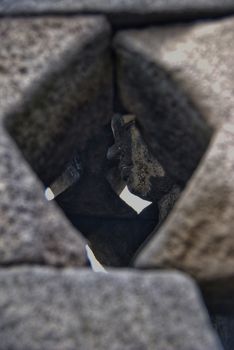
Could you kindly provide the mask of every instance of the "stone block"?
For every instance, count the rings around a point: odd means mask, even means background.
[[[0,270],[0,309],[1,315],[0,324],[1,350],[11,349],[20,350],[28,349],[33,350],[70,350],[79,349],[114,350],[118,349],[127,350],[184,350],[220,350],[221,346],[218,339],[209,322],[208,316],[196,288],[191,280],[180,274],[169,272],[148,273],[127,271],[111,271],[107,273],[95,273],[84,270],[59,270],[44,268],[31,268],[25,267]]]
[[[157,236],[153,238],[140,254],[137,260],[137,266],[146,267],[167,267],[180,269],[191,275],[203,286],[207,293],[225,296],[233,294],[234,266],[234,238],[232,233],[234,222],[233,206],[234,190],[234,180],[233,176],[234,162],[234,124],[226,122],[216,135],[211,144],[206,156],[188,185],[181,198],[177,203],[174,210],[160,230]]]
[[[215,17],[234,13],[234,5],[232,0],[224,0],[221,2],[218,0],[196,0],[196,2],[191,0],[171,0],[167,1],[159,0],[98,0],[61,0],[57,1],[51,0],[18,0],[17,2],[13,0],[0,0],[0,13],[4,15],[27,14],[48,14],[75,13],[92,14],[94,13],[105,14],[115,26],[125,26],[154,23],[157,22],[165,22],[179,20],[187,20],[205,17]]]
[[[144,30],[131,30],[118,33],[114,43],[117,54],[119,93],[125,107],[136,115],[144,133],[145,138],[154,153],[174,179],[182,183],[187,186],[168,219],[159,231],[158,235],[147,242],[136,262],[137,267],[172,267],[182,270],[196,278],[208,292],[227,294],[232,293],[234,260],[232,232],[233,220],[232,210],[233,174],[233,121],[234,115],[233,92],[233,76],[232,61],[234,19],[230,18],[218,21],[185,25],[154,27]],[[214,130],[220,131],[214,136],[205,157],[204,153]],[[196,171],[200,159],[203,160]],[[223,122],[224,126],[220,129]]]
[[[175,83],[179,91],[185,95],[184,100],[184,109],[189,102],[187,112],[191,124],[192,113],[199,113],[215,130],[223,121],[233,119],[234,109],[233,97],[234,91],[233,85],[234,73],[232,66],[232,53],[234,49],[233,33],[234,25],[234,17],[229,18],[216,21],[197,22],[188,25],[184,24],[153,27],[143,30],[131,30],[123,32],[117,35],[116,43],[117,49],[120,53],[120,64],[122,61],[122,67],[132,60],[133,56],[139,61],[138,66],[139,74],[145,67],[145,78],[143,86],[146,90],[145,95],[145,99],[149,94],[150,78],[155,81],[163,92],[168,88],[167,82],[171,80]],[[125,85],[131,83],[130,77],[133,72],[132,68],[125,78],[125,71],[120,74],[123,79],[122,88],[122,95],[126,104],[130,97],[124,95],[130,94]],[[178,98],[179,92],[174,90],[175,97],[173,102],[170,98],[168,101],[175,114],[181,105],[176,104],[176,95]],[[138,92],[139,104],[143,95],[143,91]],[[151,94],[155,97],[155,86],[154,89]]]
[[[109,91],[111,71],[108,54],[109,28],[105,20],[99,17],[47,18],[32,18],[0,19],[1,44],[0,65],[0,156],[1,160],[0,171],[0,190],[1,194],[0,207],[0,265],[24,264],[79,265],[86,264],[85,240],[74,230],[55,205],[46,201],[42,186],[14,143],[16,143],[41,180],[47,183],[57,175],[67,160],[66,156],[74,146],[73,142],[77,137],[77,126],[87,128],[92,124],[94,129],[99,125],[95,120],[94,111],[103,119],[100,123],[105,124],[108,120],[111,103],[111,91]],[[100,98],[104,98],[106,107],[102,115]],[[83,139],[79,138],[79,143],[84,145],[87,135],[83,132]],[[106,77],[102,78],[103,64],[106,70]],[[84,120],[84,114],[90,112],[90,118]],[[96,111],[97,104],[101,107]]]
[[[0,24],[4,39],[2,43],[2,66],[1,83],[6,86],[1,93],[1,99],[3,104],[7,102],[12,106],[5,117],[5,124],[9,132],[19,146],[28,162],[44,183],[48,185],[58,176],[59,176],[75,150],[82,151],[86,146],[88,140],[104,126],[108,123],[112,115],[112,71],[109,48],[110,30],[107,22],[102,17],[72,18],[49,18],[17,19],[3,19]],[[15,99],[20,97],[21,90],[25,90],[20,100],[15,103]]]
[[[196,56],[198,42],[196,48],[189,43],[185,43],[181,33],[185,33],[189,38],[190,28],[172,27],[160,27],[144,30],[132,30],[119,32],[114,41],[114,45],[117,56],[117,63],[119,94],[126,110],[136,116],[146,143],[155,157],[161,164],[167,173],[179,186],[183,188],[197,166],[208,145],[212,132],[202,113],[191,100],[193,89],[184,89],[177,75],[183,73],[191,63],[188,56],[183,62],[180,68],[172,66],[177,64],[174,56],[178,57],[179,62],[184,58],[184,52],[192,46]],[[176,55],[172,54],[177,48]],[[192,41],[193,34],[191,34],[191,43]],[[187,74],[186,79],[190,81]]]

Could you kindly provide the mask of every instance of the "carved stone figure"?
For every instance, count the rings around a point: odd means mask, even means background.
[[[119,169],[122,180],[125,181],[130,192],[142,198],[158,204],[160,221],[164,220],[181,192],[179,188],[166,173],[162,166],[154,156],[150,153],[146,143],[142,137],[135,118],[133,115],[115,115],[112,120],[112,129],[115,140],[114,144],[108,151],[107,156],[109,160],[119,160]]]

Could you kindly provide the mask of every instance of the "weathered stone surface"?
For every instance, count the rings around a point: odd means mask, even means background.
[[[212,142],[209,150],[202,163],[176,205],[174,210],[155,238],[146,247],[139,256],[137,261],[137,265],[147,267],[171,267],[180,269],[195,277],[206,288],[212,288],[213,293],[221,293],[224,295],[233,291],[234,269],[234,239],[233,235],[234,215],[233,209],[234,203],[234,123],[225,123]]]
[[[90,68],[92,61],[88,61],[92,55],[102,56],[103,63],[108,54],[103,54],[108,44],[109,31],[107,23],[101,18],[79,18],[74,19],[56,18],[32,19],[28,18],[1,20],[0,25],[1,38],[0,71],[0,112],[1,116],[0,139],[0,190],[1,194],[0,209],[0,264],[33,263],[60,265],[84,265],[86,261],[84,250],[85,241],[71,227],[55,206],[45,200],[42,187],[38,182],[7,133],[6,128],[20,146],[26,157],[44,180],[49,180],[59,169],[66,160],[62,158],[62,149],[65,145],[61,130],[68,129],[70,124],[74,125],[74,120],[78,119],[74,111],[80,106],[85,110],[95,109],[95,103],[100,104],[99,96],[95,93],[97,86],[109,85],[107,81],[102,85],[100,60],[94,68]],[[84,83],[86,79],[93,79],[93,95]],[[77,89],[83,87],[82,94],[77,94]],[[78,82],[75,77],[77,73],[81,73]],[[73,73],[74,80],[70,79]],[[88,99],[89,93],[93,96]],[[76,102],[71,101],[77,98]],[[72,138],[68,132],[68,137]],[[56,156],[58,161],[56,166]]]
[[[14,99],[19,96],[22,89],[27,90],[24,96],[7,118],[6,123],[9,131],[23,152],[25,157],[39,176],[46,184],[50,184],[64,169],[65,164],[69,161],[75,149],[81,150],[85,148],[88,139],[110,120],[112,113],[112,71],[108,46],[110,33],[108,23],[101,17],[73,18],[49,18],[40,19],[6,19],[1,21],[1,32],[3,37],[1,53],[2,57],[1,84],[8,86],[1,92],[1,100],[12,105]]]
[[[223,0],[222,3],[218,0],[196,0],[196,2],[191,0],[170,0],[166,1],[162,0],[101,0],[61,0],[57,1],[51,0],[18,0],[17,2],[13,0],[0,0],[0,14],[35,13],[78,13],[105,13],[114,24],[121,24],[128,25],[131,23],[159,22],[171,20],[180,20],[194,18],[200,18],[206,16],[216,16],[225,14],[229,14],[234,12],[233,0]]]
[[[1,159],[0,172],[0,227],[0,265],[7,265],[27,263],[58,265],[84,265],[86,261],[85,248],[84,246],[85,242],[72,228],[56,207],[51,203],[46,202],[43,192],[43,188],[38,182],[27,165],[6,135],[0,130],[0,155]]]
[[[112,80],[109,44],[109,27],[101,17],[76,18],[72,19],[56,18],[34,19],[6,19],[1,22],[2,33],[6,32],[6,39],[2,44],[2,68],[4,72],[0,78],[6,88],[1,90],[2,98],[2,110],[8,110],[8,106],[13,104],[13,108],[5,115],[5,124],[30,164],[43,181],[48,185],[63,171],[73,155],[77,152],[82,170],[78,180],[74,184],[58,197],[57,201],[73,224],[89,241],[96,254],[104,265],[127,266],[136,250],[156,224],[157,212],[155,213],[156,219],[143,216],[143,220],[139,220],[135,211],[125,204],[113,190],[106,179],[109,168],[109,162],[106,157],[108,148],[114,141],[109,123],[112,116]],[[39,215],[34,215],[38,204],[34,194],[30,208],[35,218],[35,229],[40,230],[40,225],[48,209],[48,203],[43,210],[41,199]],[[4,203],[8,207],[7,211],[16,217],[19,209],[15,210],[10,200],[11,196],[16,196],[16,187],[11,185],[13,194],[5,193]],[[60,218],[54,231],[62,238],[63,225]],[[31,216],[28,217],[30,230],[34,231]],[[12,239],[9,235],[11,227],[6,229],[7,242]],[[16,254],[7,259],[13,259],[24,260]],[[46,232],[42,223],[41,230],[47,234],[49,224],[46,224]],[[19,254],[28,258],[26,252],[19,250]],[[20,218],[14,223],[19,229]],[[34,248],[29,258],[36,256]],[[18,169],[22,160],[18,160],[16,169]],[[8,146],[8,152],[12,153],[12,146]],[[38,56],[40,46],[44,48]],[[23,193],[22,183],[18,182]],[[4,171],[10,172],[5,165]],[[20,40],[16,34],[20,31]],[[72,251],[76,249],[72,242]],[[52,50],[56,56],[51,55]],[[35,247],[41,245],[35,243]],[[38,261],[37,257],[32,261]],[[27,56],[31,57],[29,62]],[[18,99],[18,104],[14,103]]]
[[[119,164],[120,175],[127,185],[130,192],[152,202],[157,202],[172,189],[173,183],[166,173],[161,165],[157,160],[149,151],[147,145],[143,139],[139,129],[136,124],[135,117],[131,115],[126,115],[122,116],[117,114],[112,118],[112,128],[115,140],[115,144],[109,149],[107,155],[110,160],[116,160]]]
[[[0,324],[1,350],[11,349],[20,350],[28,349],[33,350],[72,350],[77,349],[88,350],[92,349],[103,350],[151,350],[155,349],[182,350],[194,349],[199,350],[221,350],[219,342],[209,323],[207,314],[201,302],[196,288],[191,280],[177,273],[142,273],[126,271],[96,274],[85,270],[60,270],[33,268],[20,268],[0,270],[0,309],[1,315]]]
[[[115,141],[114,145],[108,149],[107,158],[113,161],[117,161],[121,179],[127,186],[130,192],[144,199],[152,202],[158,205],[160,220],[161,221],[166,218],[180,194],[180,190],[172,181],[156,158],[150,152],[143,138],[133,115],[125,115],[115,114],[111,124]]]
[[[166,63],[164,65],[164,42],[166,42],[164,32],[166,32],[171,43],[172,49],[177,47],[176,35],[177,31],[173,26],[166,29],[162,28],[142,31],[124,31],[117,34],[114,44],[117,54],[118,77],[119,93],[125,108],[136,116],[144,138],[151,152],[161,164],[166,172],[172,179],[177,184],[183,188],[198,164],[209,142],[211,131],[201,115],[193,105],[190,100],[189,90],[184,91],[178,83]],[[173,56],[169,48],[165,55],[165,63]],[[185,28],[186,34],[188,33],[187,27]]]
[[[146,77],[151,73],[158,74],[152,77],[159,85],[163,89],[167,89],[167,80],[171,79],[187,97],[190,107],[198,111],[207,122],[216,129],[225,119],[233,118],[234,108],[233,96],[234,92],[233,82],[234,78],[234,71],[232,65],[232,53],[234,49],[233,31],[234,27],[234,17],[217,21],[207,22],[201,22],[190,25],[183,25],[158,27],[154,27],[144,30],[122,32],[117,40],[117,44],[124,58],[130,60],[133,54],[137,54],[137,57],[143,59],[139,68],[144,65],[147,69],[146,62],[153,62],[157,68],[155,72],[152,65],[147,65],[153,69],[146,73],[144,88],[148,89],[147,85],[149,82]],[[182,106],[174,104],[174,114]],[[187,110],[190,117],[190,122],[192,125],[191,116],[191,111]],[[122,88],[125,94],[127,88]],[[167,103],[174,102],[168,99]]]

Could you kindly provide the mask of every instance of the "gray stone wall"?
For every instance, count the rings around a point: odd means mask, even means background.
[[[0,350],[93,350],[209,350],[232,349],[234,341],[232,331],[234,309],[233,298],[234,263],[233,208],[234,133],[233,78],[234,8],[233,1],[149,1],[145,0],[99,1],[62,0],[58,1],[0,0],[0,282]],[[119,193],[130,173],[150,163],[152,159],[156,159],[175,187],[180,189],[181,194],[167,217],[160,221],[160,201],[156,200],[139,215],[119,198]],[[58,178],[72,159],[77,153],[82,166],[81,179],[58,197],[56,202],[48,202],[44,194],[45,188]],[[113,128],[113,117],[115,113],[135,115],[137,130],[123,125],[124,134],[116,135],[121,129]],[[132,167],[128,173],[107,159],[108,150],[118,139],[125,165]],[[99,260],[106,267],[106,273],[96,273],[91,270],[86,253],[86,243],[91,246]],[[148,159],[127,157],[134,148],[143,150]],[[133,164],[136,159],[141,159],[140,165]],[[151,193],[155,191],[153,179]],[[132,130],[139,136],[135,139]]]

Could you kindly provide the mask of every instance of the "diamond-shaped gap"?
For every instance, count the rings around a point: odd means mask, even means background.
[[[26,47],[23,56],[16,63],[16,67],[21,66],[25,67],[20,76],[12,76],[12,80],[19,79],[19,85],[25,85],[20,102],[12,108],[5,118],[5,127],[20,149],[34,171],[47,188],[63,171],[70,160],[77,151],[80,156],[84,173],[77,189],[72,188],[66,192],[66,200],[58,198],[58,202],[72,222],[90,240],[92,245],[98,249],[100,239],[95,240],[98,235],[99,226],[104,226],[103,234],[106,241],[106,246],[101,244],[100,254],[107,264],[118,265],[126,265],[130,256],[126,253],[127,247],[122,237],[127,230],[126,223],[137,217],[136,213],[123,202],[112,190],[104,175],[104,171],[107,166],[106,155],[108,147],[114,142],[109,124],[113,113],[112,108],[112,67],[108,27],[105,22],[97,19],[96,25],[100,25],[93,35],[85,35],[95,29],[90,25],[95,25],[95,20],[83,19],[84,31],[81,42],[73,40],[61,50],[55,50],[56,59],[48,58],[48,63],[44,59],[40,61],[41,56],[32,55],[31,48]],[[44,23],[37,19],[29,19],[25,26],[25,36],[31,40]],[[56,34],[52,37],[53,43],[61,37],[55,32],[59,29],[60,20],[47,18],[48,23]],[[18,25],[23,24],[22,20],[17,20],[7,29],[12,32],[13,38],[17,38]],[[76,40],[76,31],[79,26],[79,19],[73,19],[70,26],[74,28],[74,34],[68,33],[72,38]],[[112,233],[114,237],[110,239],[113,229],[113,220],[120,223],[121,229]],[[13,40],[11,49],[21,53],[18,42]],[[77,190],[79,194],[78,201],[73,201]],[[32,60],[29,66],[27,52]],[[36,49],[40,46],[39,38]],[[50,46],[44,48],[46,52]],[[135,241],[131,238],[133,246]]]
[[[115,164],[114,169],[107,158],[107,153],[108,149],[114,142],[110,125],[106,125],[100,133],[95,135],[87,144],[87,148],[80,152],[78,151],[75,157],[81,160],[80,173],[80,179],[55,198],[74,226],[80,230],[90,242],[95,255],[103,265],[120,266],[127,266],[130,262],[135,252],[155,226],[156,222],[155,214],[151,211],[150,218],[139,217],[133,209],[120,198],[118,190],[116,193],[112,188],[112,183],[109,178],[109,173],[113,171],[116,175],[115,179],[122,188],[124,184],[118,173],[118,168]],[[74,158],[61,178],[66,178],[66,171],[70,172],[72,163],[74,164]],[[61,177],[55,180],[55,184],[60,183]],[[53,182],[49,188],[56,188]]]
[[[118,266],[125,266],[130,264],[136,252],[149,235],[159,227],[158,198],[139,216],[119,198],[119,192],[115,193],[107,180],[109,173],[116,174],[112,177],[123,186],[123,182],[119,174],[118,164],[112,167],[106,157],[108,149],[114,142],[110,124],[111,119],[116,109],[120,112],[112,98],[113,85],[116,89],[116,81],[112,82],[112,72],[110,50],[103,47],[100,42],[101,49],[94,58],[94,53],[89,46],[85,47],[79,57],[73,56],[47,75],[28,96],[24,102],[18,106],[18,110],[7,117],[6,122],[7,129],[38,176],[47,187],[60,176],[75,154],[79,156],[82,172],[80,180],[57,197],[57,201],[74,226],[80,230],[89,240],[97,258],[105,265]],[[149,117],[143,118],[133,105],[129,107],[121,94],[114,92],[120,95],[116,99],[120,100],[122,114],[129,110],[135,114],[139,129],[149,150],[161,163],[164,169],[171,174],[176,174],[178,181],[178,169],[183,171],[184,164],[191,163],[191,159],[187,157],[180,162],[170,164],[170,152],[164,152],[164,143],[159,143],[159,147],[155,150],[151,143],[154,133],[157,137],[163,130],[165,124],[155,123],[151,128],[152,114],[147,96],[143,95],[144,107],[149,113]],[[197,143],[204,135],[192,127],[187,137],[192,137],[189,144],[196,155],[192,162],[193,171],[195,169],[209,141],[210,129],[199,119],[206,132],[206,136],[201,143],[205,146],[196,150]],[[183,123],[178,123],[176,136],[173,130],[177,121],[169,118],[166,128],[169,138],[174,136],[179,148],[185,146],[178,144],[180,134],[184,135],[188,132]],[[166,89],[174,96],[177,104],[178,88],[169,78]],[[197,112],[190,108],[182,109],[183,119],[187,119],[186,126],[190,123],[189,119],[192,113],[193,119]],[[189,172],[179,184],[182,190],[193,172]],[[162,93],[160,97],[160,106],[165,105],[166,111],[168,101]],[[152,87],[150,97],[152,101],[159,92]],[[121,89],[121,84],[125,84],[124,80],[120,73],[118,80]],[[147,129],[151,136],[151,140],[146,139]],[[138,57],[130,64],[137,65]],[[141,79],[144,72],[136,72]]]

